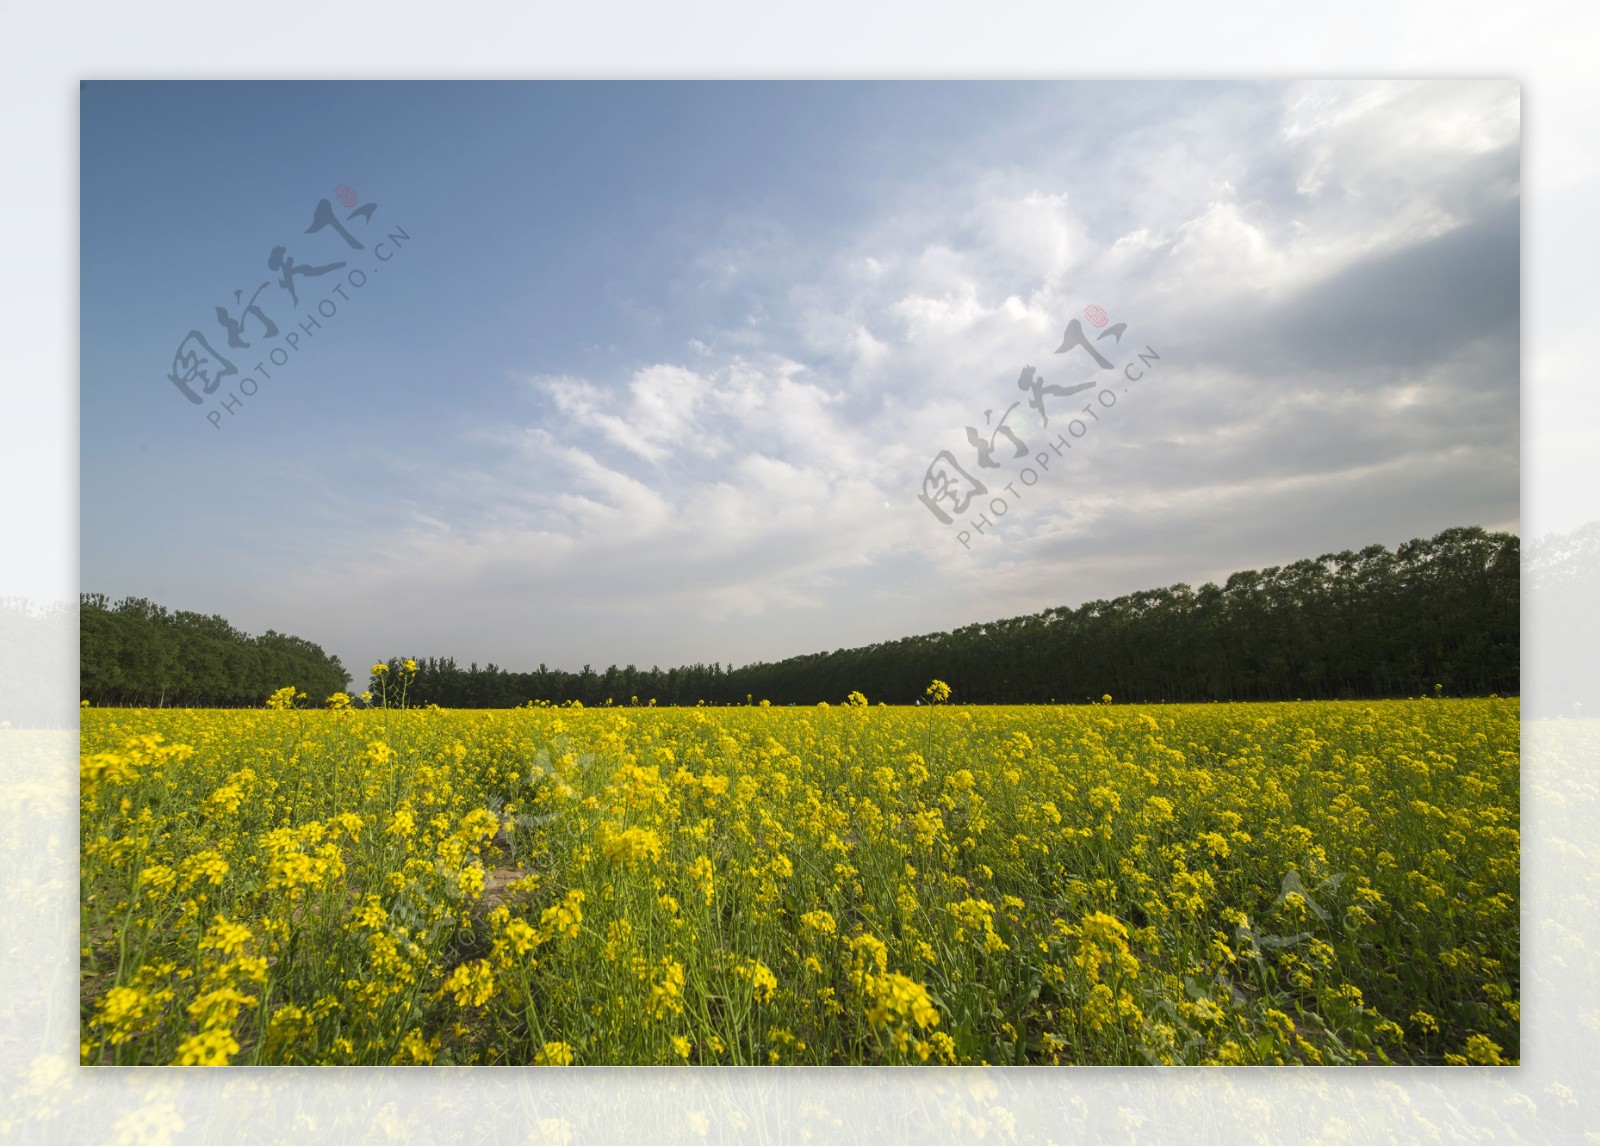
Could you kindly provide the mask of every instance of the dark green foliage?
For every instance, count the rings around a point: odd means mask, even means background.
[[[307,640],[270,631],[256,638],[238,631],[220,616],[168,610],[143,598],[126,598],[111,605],[104,594],[80,595],[80,696],[95,705],[196,706],[257,706],[280,687],[293,684],[313,705],[346,688],[350,678],[338,659]]]
[[[670,670],[620,669],[515,673],[494,666],[459,668],[452,659],[419,658],[407,703],[460,707],[510,707],[526,701],[638,704],[746,703],[747,697],[779,704],[839,703],[854,689],[876,702],[911,703],[935,677],[950,683],[959,701],[993,703],[1086,702],[1110,693],[1117,701],[1295,700],[1519,693],[1519,542],[1516,535],[1460,527],[1389,550],[1379,545],[1231,576],[1224,585],[1175,586],[885,643],[744,666],[697,665]],[[401,658],[389,661],[391,690],[399,677]]]

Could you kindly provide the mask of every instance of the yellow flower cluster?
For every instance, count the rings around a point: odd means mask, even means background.
[[[651,829],[631,827],[612,836],[604,845],[605,854],[612,862],[627,865],[659,859],[662,847],[659,835]]]
[[[83,710],[80,791],[83,1062],[114,1064],[1384,1063],[1514,1064],[1519,1059],[1519,720],[1516,700],[973,708],[936,680],[919,708],[872,706],[856,691],[838,706],[556,707],[461,712],[401,707],[412,668],[397,662],[385,709],[297,709],[298,690],[279,691],[269,711]]]

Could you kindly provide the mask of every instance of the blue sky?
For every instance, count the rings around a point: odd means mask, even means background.
[[[388,655],[444,655],[513,667],[763,660],[965,624],[1470,524],[1518,528],[1519,89],[1509,82],[1405,84],[88,83],[81,91],[81,580],[84,590],[143,597],[317,640],[354,670]],[[1006,446],[993,473],[977,467],[964,430],[1005,412],[1032,459],[1069,419],[1063,405],[1047,430],[1016,384],[1024,364],[1058,384],[1092,377],[1079,352],[1055,357],[1065,326],[1093,303],[1129,327],[1107,350],[1159,349],[1159,365],[1029,487]],[[243,335],[271,348],[352,268],[370,275],[233,414],[217,403],[261,358],[231,355],[240,373],[197,407],[164,377],[191,327],[229,354],[213,308],[255,291],[281,336]],[[958,539],[983,502],[947,528],[918,499],[929,465],[945,449],[975,475],[1024,491],[981,536]],[[307,226],[340,184],[376,209],[347,223],[359,241],[404,231],[386,263]],[[266,264],[280,244],[303,266],[346,260],[346,269],[299,281],[297,309]]]

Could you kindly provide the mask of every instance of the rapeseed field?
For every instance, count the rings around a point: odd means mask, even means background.
[[[457,710],[388,707],[301,709],[291,688],[262,710],[83,710],[81,744],[81,1061],[86,1064],[1505,1064],[1519,1057],[1519,719],[1516,699],[1143,706],[959,706],[936,681],[923,708],[873,706],[857,693],[839,706]]]

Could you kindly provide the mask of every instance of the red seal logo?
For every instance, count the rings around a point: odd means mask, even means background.
[[[1085,315],[1092,324],[1096,327],[1103,327],[1108,321],[1109,316],[1103,308],[1097,305],[1090,305],[1085,310]]]
[[[354,207],[359,201],[359,197],[354,189],[347,185],[341,184],[335,190],[335,195],[341,204],[347,208]]]

